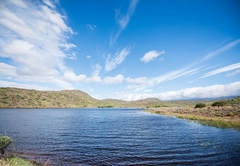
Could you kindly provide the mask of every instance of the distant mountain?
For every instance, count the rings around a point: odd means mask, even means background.
[[[113,99],[109,99],[99,100],[92,97],[86,93],[82,91],[78,90],[73,90],[51,91],[41,91],[25,89],[13,88],[0,88],[0,108],[67,108],[100,107],[129,107],[142,108],[165,107],[172,107],[172,106],[176,107],[181,106],[181,107],[190,106],[195,106],[198,102],[207,103],[212,103],[207,100],[199,100],[189,101],[185,100],[173,101],[162,101],[156,98],[149,98],[140,100],[132,101],[128,101]],[[230,99],[228,103],[235,103],[239,101],[237,97],[237,99]],[[216,99],[211,101],[217,101]]]

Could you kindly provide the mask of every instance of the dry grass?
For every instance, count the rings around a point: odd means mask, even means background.
[[[178,108],[174,107],[168,108],[154,108],[151,110],[144,111],[147,112],[154,113],[162,115],[174,116],[178,118],[187,119],[192,120],[205,125],[213,126],[223,128],[233,128],[240,129],[240,107],[225,106],[227,107],[222,107],[218,108],[218,107],[197,108]]]

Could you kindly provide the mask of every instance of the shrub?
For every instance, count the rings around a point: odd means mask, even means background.
[[[10,137],[4,136],[0,133],[0,153],[1,151],[0,158],[1,156],[5,157],[4,154],[5,156],[5,152],[8,146],[12,143],[12,139]]]
[[[211,105],[214,106],[219,106],[217,107],[223,106],[227,104],[225,101],[218,101],[216,102],[215,102]]]
[[[197,104],[196,104],[195,108],[201,108],[206,107],[206,104],[204,103],[199,103]]]

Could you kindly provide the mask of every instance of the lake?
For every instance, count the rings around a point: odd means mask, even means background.
[[[174,118],[142,112],[142,110],[136,109],[119,109],[115,108],[103,109],[82,109],[0,109],[0,132],[5,133],[14,140],[14,146],[17,152],[22,156],[42,162],[49,160],[48,165],[205,165],[239,165],[240,161],[240,132],[232,129],[223,129],[206,126],[182,119]]]

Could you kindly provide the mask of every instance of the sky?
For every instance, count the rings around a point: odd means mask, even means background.
[[[98,99],[112,98],[131,101],[147,98],[158,98],[162,100],[177,100],[209,98],[214,98],[240,95],[240,2],[236,0],[196,0],[192,1],[186,0],[122,0],[114,1],[108,0],[104,1],[92,0],[85,1],[78,0],[0,0],[0,87],[12,87],[41,90],[55,90],[76,89],[81,90]]]

